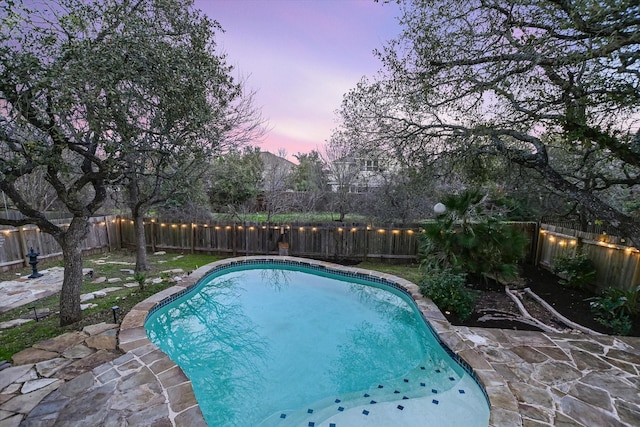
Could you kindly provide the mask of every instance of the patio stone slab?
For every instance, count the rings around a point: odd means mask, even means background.
[[[9,385],[15,382],[19,378],[25,375],[34,365],[30,364],[26,365],[11,367],[0,371],[0,392],[6,388]]]
[[[625,427],[625,424],[617,419],[611,414],[596,408],[571,396],[567,396],[561,399],[560,405],[562,412],[566,414],[587,426]]]
[[[45,387],[27,394],[18,395],[0,405],[0,410],[10,411],[16,413],[27,414],[40,403],[41,400],[54,390],[60,386],[63,382],[59,380]]]
[[[82,332],[75,331],[73,332],[69,332],[54,338],[49,339],[36,344],[32,347],[44,350],[53,352],[62,353],[69,348],[73,347],[82,342],[83,342],[87,335]]]
[[[31,347],[21,351],[17,353],[12,356],[12,360],[15,365],[21,365],[32,364],[55,358],[60,355],[56,352],[48,351],[36,348]]]
[[[91,336],[97,335],[109,330],[116,330],[119,328],[119,324],[106,323],[100,323],[98,324],[85,326],[83,329],[83,332],[88,335]]]

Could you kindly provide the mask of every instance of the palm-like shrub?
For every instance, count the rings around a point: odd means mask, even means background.
[[[446,197],[442,202],[447,209],[445,213],[437,217],[435,222],[425,224],[421,241],[420,254],[425,265],[434,267],[459,269],[461,271],[486,277],[492,276],[498,279],[512,280],[518,277],[517,264],[524,256],[527,242],[525,235],[521,232],[486,214],[482,206],[483,196],[477,191],[466,191],[461,194]]]

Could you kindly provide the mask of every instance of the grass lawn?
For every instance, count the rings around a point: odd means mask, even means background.
[[[59,302],[59,293],[4,313],[0,314],[0,323],[28,315],[34,310],[27,308],[34,306],[38,309],[49,309],[51,314],[38,322],[31,322],[10,329],[0,330],[0,360],[10,360],[12,355],[40,341],[60,335],[66,332],[81,330],[85,326],[102,322],[113,323],[113,313],[111,307],[118,305],[117,317],[120,322],[133,306],[154,294],[173,285],[171,278],[176,275],[166,271],[180,268],[185,272],[193,271],[200,266],[219,260],[221,257],[199,254],[188,254],[182,255],[169,253],[164,255],[149,255],[148,260],[151,270],[145,274],[147,279],[162,278],[162,282],[157,284],[146,283],[144,291],[138,288],[126,288],[110,293],[105,297],[91,300],[97,307],[83,311],[83,319],[78,323],[64,327],[59,327],[59,318],[57,314]],[[134,268],[135,258],[133,253],[124,250],[84,257],[83,267],[94,269],[93,279],[85,277],[82,289],[83,294],[110,287],[122,286],[122,284],[135,281],[130,273],[121,271]],[[370,262],[360,263],[357,267],[384,272],[417,282],[419,277],[418,265],[394,265]],[[90,283],[97,277],[120,278],[121,281],[114,283]],[[0,281],[15,279],[17,271],[0,273]],[[39,265],[39,271],[55,266],[62,266],[62,262],[44,262]],[[23,275],[30,275],[31,267],[18,271]]]

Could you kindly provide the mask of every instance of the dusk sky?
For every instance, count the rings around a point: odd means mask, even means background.
[[[225,32],[217,37],[218,49],[228,55],[228,62],[236,68],[236,76],[247,78],[247,86],[257,91],[256,104],[261,110],[269,131],[258,146],[264,151],[276,152],[281,148],[285,149],[290,159],[293,154],[320,149],[330,137],[332,129],[337,126],[335,111],[339,108],[344,94],[354,87],[363,76],[373,76],[381,67],[381,62],[372,53],[398,34],[400,30],[397,20],[399,9],[396,4],[383,4],[368,0],[195,0],[195,6],[220,23]]]

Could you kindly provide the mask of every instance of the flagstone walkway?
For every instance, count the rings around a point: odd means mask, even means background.
[[[189,381],[175,364],[147,339],[143,325],[147,312],[160,301],[187,288],[213,266],[209,265],[197,270],[186,280],[140,303],[125,317],[118,332],[118,325],[99,324],[40,343],[13,356],[13,367],[0,370],[0,427],[141,425],[150,426],[206,426]],[[601,336],[596,337],[583,334],[553,334],[537,332],[458,327],[450,325],[428,300],[420,299],[417,304],[446,344],[473,368],[487,392],[491,406],[491,426],[501,427],[582,426],[640,426],[640,338]]]

